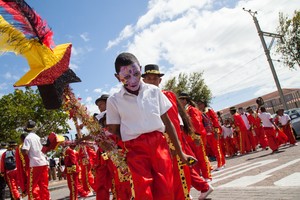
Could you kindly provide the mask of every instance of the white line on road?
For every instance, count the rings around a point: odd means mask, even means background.
[[[262,167],[261,166],[269,164],[278,160],[279,159],[267,159],[269,160],[265,160],[257,162],[250,164],[247,166],[242,167],[238,168],[235,170],[233,170],[238,172],[234,173],[228,172],[225,174],[232,173],[228,175],[221,178],[214,178],[213,176],[212,184],[223,180],[231,177],[234,176],[238,175],[251,170],[258,167]],[[248,168],[244,169],[243,168],[247,167]],[[244,170],[241,170],[242,168]],[[250,166],[252,167],[249,167]]]
[[[250,185],[254,184],[263,180],[273,175],[270,174],[272,173],[279,170],[291,165],[292,165],[300,161],[300,159],[295,159],[297,160],[294,160],[284,164],[272,169],[266,171],[257,175],[251,176],[244,176],[240,178],[225,184],[218,187],[246,187]],[[298,181],[299,182],[300,184],[300,181]]]
[[[295,172],[297,173],[294,173],[282,179],[275,182],[274,181],[274,185],[278,186],[293,187],[299,187],[300,185],[300,172]]]

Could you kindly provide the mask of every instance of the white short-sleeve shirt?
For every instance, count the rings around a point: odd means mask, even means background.
[[[128,93],[124,87],[118,92],[109,97],[107,101],[107,124],[120,124],[120,129],[122,140],[126,141],[134,139],[144,133],[148,133],[154,131],[165,132],[165,127],[161,119],[161,115],[165,113],[171,108],[172,104],[162,92],[159,88],[153,85],[147,84],[141,81],[141,83],[138,95]]]
[[[271,124],[270,119],[272,119],[272,118],[271,114],[266,112],[263,112],[259,114],[259,118],[261,119],[263,126],[263,127],[267,127],[271,128],[269,127],[274,127],[272,123]]]
[[[289,116],[290,115],[284,114],[282,115],[284,116],[279,116],[279,121],[281,125],[286,125],[289,120],[291,120]]]
[[[42,152],[42,145],[40,139],[40,137],[34,133],[32,133],[32,132],[28,134],[25,139],[22,148],[24,150],[28,150],[28,156],[30,161],[29,165],[30,167],[43,166],[48,165],[48,161],[46,160],[45,156]]]

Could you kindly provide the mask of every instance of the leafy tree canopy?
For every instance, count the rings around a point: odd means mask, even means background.
[[[38,90],[34,90],[29,87],[26,87],[25,91],[17,89],[12,93],[3,96],[0,100],[0,111],[1,115],[0,119],[0,140],[7,142],[10,140],[14,140],[19,141],[20,134],[23,133],[23,129],[29,119],[34,120],[37,124],[37,129],[36,133],[41,137],[47,136],[50,132],[54,132],[58,134],[63,134],[71,127],[67,124],[68,116],[62,109],[54,110],[49,110],[45,109],[40,96]]]
[[[180,73],[178,77],[174,77],[167,81],[165,85],[163,87],[164,90],[170,90],[174,92],[174,93],[178,95],[182,92],[184,92],[188,93],[192,100],[196,102],[200,100],[205,100],[209,103],[210,102],[212,98],[212,94],[210,90],[206,84],[202,76],[203,76],[203,72],[199,73],[197,72],[193,72],[189,74],[184,73]]]
[[[277,28],[277,32],[284,37],[282,39],[283,42],[278,42],[276,48],[276,52],[281,54],[283,62],[285,65],[292,69],[294,69],[297,64],[300,68],[300,11],[295,10],[294,15],[291,19],[284,15],[283,13],[279,13],[279,25]]]

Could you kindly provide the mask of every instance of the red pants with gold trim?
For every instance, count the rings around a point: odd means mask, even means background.
[[[254,151],[256,150],[257,142],[256,136],[254,136],[253,132],[249,130],[248,129],[247,133],[250,144],[250,148]]]
[[[237,132],[240,134],[238,134],[239,136],[239,149],[241,154],[244,154],[251,151],[251,149],[250,142],[248,136],[248,131],[246,130],[242,131]]]
[[[284,133],[282,129],[276,130],[277,131],[276,136],[276,138],[278,146],[283,145],[281,144],[286,144],[289,140],[287,135]]]
[[[98,165],[95,170],[95,184],[96,200],[109,200],[110,198],[109,190],[110,190],[112,183],[112,176],[110,171],[108,167],[108,160],[104,160],[102,156],[101,157],[101,153],[98,149],[97,153]]]
[[[209,135],[209,134],[206,136],[207,140],[207,144],[210,146],[214,156],[216,157],[217,161],[217,163],[218,167],[222,167],[225,163],[225,157],[223,152],[221,148],[220,141],[220,140],[215,138],[213,133]]]
[[[232,138],[228,137],[224,139],[225,141],[225,152],[226,152],[225,154],[231,157],[236,153],[237,153],[236,145],[234,139],[235,138]]]
[[[289,124],[288,124],[284,126],[283,125],[282,129],[284,133],[285,133],[288,138],[288,140],[290,143],[291,144],[295,144],[296,142],[295,136],[294,136],[291,125]]]
[[[209,188],[209,187],[207,183],[193,167],[190,167],[190,173],[189,171],[191,182],[191,186],[192,186],[197,190],[202,192],[206,192]],[[187,154],[195,157],[193,152],[188,143],[186,139],[187,136],[184,133],[183,138],[183,144],[184,152]]]
[[[28,200],[49,200],[50,198],[50,194],[48,188],[48,166],[39,166],[35,167],[30,167],[29,171],[28,190]]]
[[[70,197],[69,195],[70,200],[77,200],[78,198],[78,178],[79,174],[77,172],[75,173],[67,174],[67,180],[68,186],[70,193]]]
[[[165,138],[161,132],[155,131],[154,132],[142,134],[138,138],[128,141],[124,142],[124,146],[126,150],[126,155],[127,163],[131,173],[134,187],[135,196],[135,200],[168,200],[174,199],[173,179],[172,162],[170,155],[169,148]]]
[[[206,149],[204,144],[202,136],[200,138],[200,145],[198,146],[190,136],[185,135],[188,143],[195,156],[198,161],[196,165],[194,165],[194,169],[199,173],[201,170],[201,175],[206,179],[212,179],[211,170],[211,165],[209,161],[206,153]]]
[[[94,178],[91,171],[91,166],[89,165],[81,165],[81,169],[82,181],[83,189],[88,192],[89,192],[93,189],[94,191]]]
[[[11,194],[13,199],[18,199],[20,198],[20,194],[18,190],[18,184],[17,182],[18,178],[18,174],[16,169],[14,170],[10,170],[5,172],[5,176],[6,182],[9,187],[10,191]]]
[[[268,142],[269,146],[273,151],[278,149],[279,146],[276,138],[276,132],[274,128],[272,127],[264,127],[264,130],[266,135],[268,139]]]
[[[258,139],[259,143],[264,150],[268,145],[268,141],[264,131],[263,127],[258,127],[260,128],[254,128],[254,131]]]

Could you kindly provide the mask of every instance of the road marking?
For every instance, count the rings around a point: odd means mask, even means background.
[[[295,159],[297,160],[294,160],[284,164],[272,169],[266,171],[257,175],[251,176],[244,176],[238,179],[232,181],[223,185],[219,186],[220,187],[246,187],[250,185],[254,184],[263,180],[273,175],[270,174],[272,173],[279,170],[294,164],[300,161],[300,159]],[[298,181],[299,182],[300,184],[300,181]]]
[[[288,176],[286,176],[286,177],[275,182],[274,181],[274,185],[278,186],[293,187],[297,187],[295,186],[299,187],[300,185],[300,172],[297,172],[292,174]]]
[[[278,160],[279,159],[267,159],[269,160],[265,160],[249,164],[249,165],[238,168],[234,170],[233,171],[237,173],[227,172],[216,177],[220,177],[222,178],[217,178],[213,177],[213,180],[211,182],[212,184],[223,180],[229,178],[243,173],[251,170],[261,166],[269,164]],[[223,176],[223,175],[227,175],[228,176]],[[224,177],[221,177],[222,176]]]

